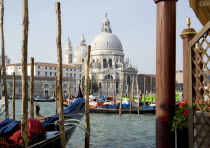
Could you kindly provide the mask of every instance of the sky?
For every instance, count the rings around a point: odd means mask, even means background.
[[[79,46],[82,34],[84,34],[86,40],[86,44],[90,45],[96,35],[100,34],[101,23],[104,18],[106,13],[111,24],[112,32],[114,34],[119,38],[122,44],[125,57],[130,59],[132,64],[138,68],[138,73],[145,74],[156,74],[156,5],[153,0],[60,0],[61,4],[62,28],[62,41],[63,57],[66,42],[69,36],[74,50]],[[34,57],[35,62],[57,63],[56,31],[57,33],[56,23],[55,0],[29,0],[29,22],[28,55],[28,63],[31,57]],[[21,63],[21,51],[22,29],[22,0],[6,0],[5,3],[4,28],[5,40],[5,54],[11,59],[11,63]],[[202,29],[202,25],[196,17],[192,9],[190,8],[188,0],[179,0],[177,3],[177,16],[176,41],[176,70],[183,70],[183,45],[180,35],[184,28],[186,28],[186,18],[191,17],[191,27],[195,29],[198,33]]]

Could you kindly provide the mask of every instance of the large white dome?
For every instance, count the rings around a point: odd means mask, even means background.
[[[100,34],[96,36],[91,44],[91,46],[92,50],[103,49],[113,49],[122,50],[122,45],[120,41],[117,36],[111,33],[107,32],[101,32]]]

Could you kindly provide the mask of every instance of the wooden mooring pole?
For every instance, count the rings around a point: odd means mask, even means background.
[[[175,72],[176,66],[175,68],[176,52],[176,0],[154,0],[157,5],[157,15],[156,38],[156,99],[156,148],[175,148],[175,141],[174,132],[171,131],[171,127],[168,122],[172,120],[175,112]],[[168,121],[162,120],[167,117]]]
[[[57,85],[58,87],[57,82],[57,75],[55,78],[55,90],[54,94],[55,104],[55,113],[57,114],[59,110],[58,107],[58,99],[57,98],[58,90]]]
[[[2,57],[2,68],[3,84],[3,92],[2,96],[6,97],[5,98],[5,119],[9,119],[9,112],[8,97],[7,89],[6,74],[6,69],[5,56],[5,52],[4,37],[4,0],[2,0],[0,1],[1,3],[1,16],[0,25],[1,37],[1,41]]]
[[[13,82],[12,93],[12,110],[13,116],[13,120],[15,120],[15,99],[16,97],[15,92],[16,94],[15,89],[16,88],[15,85],[16,85],[15,80],[15,72],[13,72],[12,78]]]
[[[144,100],[144,106],[146,102],[146,77],[144,77],[144,93],[143,91],[144,96],[143,94]]]
[[[90,94],[89,90],[90,92],[89,85],[89,77],[90,61],[90,55],[91,47],[89,44],[88,48],[88,52],[86,60],[86,66],[85,81],[85,106],[86,122],[86,131],[89,133],[85,133],[85,148],[89,148],[90,146],[90,134],[89,136],[90,130],[90,121],[89,106],[89,92]]]
[[[30,60],[31,60],[30,68],[31,66],[31,70],[30,73],[31,71],[30,80],[30,117],[33,118],[34,118],[34,59],[32,56]]]
[[[131,74],[130,76],[130,89],[129,93],[130,99],[130,115],[132,113],[132,109],[133,95],[133,79]]]
[[[71,80],[69,78],[69,88],[68,92],[69,90],[68,95],[68,105],[70,105],[71,95]],[[79,86],[80,86],[80,85],[79,84]]]
[[[21,124],[22,142],[22,147],[24,148],[28,148],[28,111],[28,85],[27,70],[27,66],[28,48],[28,36],[29,24],[28,7],[28,0],[23,0],[22,3],[23,4],[22,11],[23,11],[22,14],[23,19],[22,22],[22,60],[21,64],[22,80],[22,111]]]
[[[57,31],[56,43],[57,47],[58,63],[58,75],[57,79],[58,81],[57,85],[58,91],[57,89],[58,93],[57,96],[59,100],[59,123],[61,144],[61,148],[65,148],[66,143],[65,141],[65,137],[64,120],[63,105],[63,101],[62,84],[62,54],[61,37],[61,17],[60,2],[56,2],[56,11]]]
[[[115,82],[113,77],[113,102],[115,102]]]
[[[140,114],[140,94],[138,80],[138,75],[136,75],[136,86],[137,92],[138,104],[137,111],[138,109],[138,114]]]
[[[119,115],[121,116],[122,112],[122,99],[125,87],[124,89],[124,73],[123,76],[121,86],[121,90],[120,103]]]

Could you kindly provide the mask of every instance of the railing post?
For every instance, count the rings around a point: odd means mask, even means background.
[[[190,28],[190,23],[191,25],[190,18],[187,18],[186,24],[187,26],[188,27],[184,29],[180,35],[183,40],[183,99],[186,100],[188,99],[187,94],[188,90],[187,83],[188,79],[187,81],[188,78],[187,73],[188,73],[187,68],[187,48],[186,48],[190,40],[196,35],[196,31],[192,28]]]

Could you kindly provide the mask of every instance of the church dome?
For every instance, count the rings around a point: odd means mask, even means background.
[[[101,33],[95,37],[91,44],[91,55],[109,54],[121,55],[125,55],[123,53],[122,45],[121,42],[117,36],[112,33],[111,27],[109,19],[107,19],[107,15],[105,19],[103,19],[102,24]]]
[[[117,36],[111,33],[107,32],[102,32],[98,35],[97,35],[91,44],[92,50],[97,49],[120,49],[120,50],[122,49],[122,45],[120,41]]]
[[[87,54],[87,48],[84,37],[82,34],[81,42],[79,46],[75,49],[74,54],[74,61],[76,62],[80,62],[84,61],[85,58]]]

